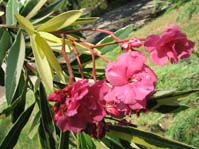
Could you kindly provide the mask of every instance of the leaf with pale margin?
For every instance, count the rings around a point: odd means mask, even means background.
[[[15,25],[17,21],[16,20],[14,16],[14,14],[18,13],[19,9],[19,2],[16,0],[9,0],[6,7],[6,24],[9,25]]]
[[[25,42],[23,34],[19,31],[15,40],[8,54],[7,63],[6,72],[5,83],[6,91],[6,95],[7,103],[10,104],[11,104],[12,101],[18,85],[22,70],[25,57]]]
[[[80,18],[75,21],[75,22],[70,25],[70,26],[81,25],[92,23],[98,20],[100,18],[98,17],[88,17],[86,18]]]
[[[110,131],[107,133],[116,137],[127,141],[132,142],[136,144],[144,146],[148,148],[159,149],[171,148],[176,149],[195,149],[195,147],[182,143],[177,141],[171,140],[157,134],[144,131],[133,127],[115,126],[110,126]]]
[[[35,103],[33,103],[27,110],[23,112],[16,122],[14,124],[8,133],[5,137],[0,146],[0,149],[6,149],[13,148],[17,142],[17,141],[22,130],[28,121],[33,110]]]
[[[149,98],[147,101],[147,108],[153,111],[155,111],[163,113],[178,112],[185,109],[189,108],[189,107],[185,105],[181,105],[180,100],[194,93],[195,93],[199,92],[199,89],[193,89],[195,90],[180,91],[172,90],[158,91],[150,97]]]
[[[0,65],[2,65],[3,60],[6,55],[6,52],[9,48],[11,44],[11,38],[9,33],[10,32],[6,30],[4,31],[3,32],[0,42]]]
[[[71,10],[54,17],[38,27],[38,30],[41,31],[51,32],[59,30],[64,28],[70,25],[78,19],[81,15],[81,11],[77,10]]]
[[[35,40],[37,44],[37,47],[42,51],[43,51],[48,61],[48,62],[53,69],[55,70],[57,75],[62,82],[66,82],[65,79],[64,75],[62,71],[61,67],[58,62],[55,55],[54,54],[51,48],[46,41],[46,40],[41,37],[39,33],[37,34],[36,35]]]
[[[47,58],[44,53],[40,48],[37,43],[35,38],[36,38],[37,35],[36,34],[32,34],[34,35],[30,36],[31,46],[33,50],[33,54],[34,54],[36,64],[38,72],[42,82],[43,82],[46,90],[48,94],[52,92],[53,92],[54,88],[53,90],[53,78],[50,66],[48,62]]]
[[[47,1],[48,0],[39,0],[39,1],[34,7],[27,15],[26,18],[29,19],[36,15],[38,12]]]
[[[57,0],[48,5],[44,8],[39,11],[33,18],[33,19],[42,18],[46,16],[48,16],[48,14],[50,14],[57,10],[57,9],[59,6],[62,0]]]

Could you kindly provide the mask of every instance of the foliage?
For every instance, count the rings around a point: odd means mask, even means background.
[[[37,3],[33,0],[28,1],[24,5],[12,0],[7,1],[3,4],[7,6],[2,20],[7,20],[1,25],[0,32],[0,61],[1,66],[7,65],[6,69],[1,68],[1,74],[5,74],[2,82],[5,82],[7,104],[0,113],[0,118],[3,120],[11,116],[13,125],[1,141],[0,148],[12,148],[16,145],[21,132],[31,118],[34,125],[31,126],[30,137],[39,136],[39,145],[43,148],[66,148],[70,147],[85,148],[95,148],[97,143],[100,146],[110,147],[115,146],[122,148],[140,146],[161,148],[169,147],[182,148],[180,147],[193,148],[194,147],[175,141],[167,139],[156,134],[139,130],[132,124],[126,121],[110,117],[105,117],[106,122],[110,128],[104,126],[105,121],[101,121],[90,126],[95,127],[94,132],[90,132],[89,128],[76,134],[71,131],[63,132],[56,125],[56,115],[53,116],[51,108],[60,108],[62,103],[57,104],[53,106],[47,101],[52,98],[46,96],[58,89],[60,91],[64,86],[68,86],[62,90],[70,88],[73,77],[72,71],[76,80],[81,79],[83,75],[90,80],[96,81],[96,74],[100,74],[101,78],[105,78],[104,67],[95,69],[95,57],[96,55],[107,62],[104,54],[108,51],[120,48],[117,46],[111,46],[106,48],[98,48],[102,46],[127,42],[123,38],[127,37],[131,29],[130,25],[114,33],[97,28],[93,29],[76,29],[79,25],[93,22],[97,18],[81,18],[82,12],[78,10],[73,10],[62,13],[58,15],[54,13],[58,8],[61,1],[55,1],[49,5],[45,5],[46,0],[42,0]],[[156,112],[161,112],[165,113],[183,110],[185,106],[180,104],[178,100],[183,97],[199,91],[198,90],[191,90],[178,92],[174,91],[157,91],[148,100],[147,107]],[[110,35],[96,45],[82,41],[80,35],[75,33],[86,30],[104,32]],[[87,63],[92,63],[92,68],[82,73],[81,66],[84,69]],[[25,95],[29,92],[33,92],[34,98],[29,98]],[[98,139],[94,139],[87,135],[86,133],[94,137],[98,136]],[[173,107],[165,112],[164,107]],[[82,63],[79,63],[78,54],[81,55],[80,59]],[[64,63],[60,60],[62,57],[66,60]],[[105,134],[108,128],[111,131]],[[32,79],[34,75],[36,81]],[[138,113],[141,111],[133,111]],[[124,137],[120,136],[121,133]],[[35,6],[32,8],[29,6]],[[67,66],[64,65],[66,62]]]

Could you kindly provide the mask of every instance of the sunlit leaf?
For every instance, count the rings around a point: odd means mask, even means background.
[[[81,15],[81,11],[77,10],[70,10],[72,11],[68,11],[57,16],[56,16],[43,24],[37,28],[39,29],[37,30],[42,31],[51,32],[59,30],[66,27],[70,25],[78,19]]]
[[[11,44],[11,38],[9,33],[6,29],[5,32],[4,30],[0,40],[0,65],[1,65],[6,54],[6,52],[10,46]]]
[[[40,122],[41,114],[39,110],[34,117],[33,121],[29,130],[29,135],[28,136],[30,139],[34,139],[33,138],[38,132],[38,130]]]
[[[11,25],[16,24],[16,20],[14,16],[14,14],[18,13],[19,9],[19,4],[17,0],[9,0],[6,7],[6,23],[7,25]]]
[[[21,27],[22,28],[29,34],[30,34],[30,35],[34,33],[34,28],[30,21],[19,14],[15,14],[15,16]]]
[[[3,140],[0,146],[0,149],[4,149],[13,148],[17,142],[17,141],[22,130],[28,121],[31,114],[33,110],[35,103],[33,103],[27,110],[22,113],[22,114],[14,124],[8,133]]]
[[[5,81],[6,91],[6,96],[7,102],[9,105],[12,101],[18,85],[22,70],[25,57],[25,42],[23,34],[19,31],[15,40],[11,48],[10,49],[7,60],[6,75]]]
[[[110,126],[110,131],[107,133],[116,137],[127,141],[132,142],[136,144],[144,146],[148,148],[159,149],[171,148],[174,149],[194,149],[194,147],[183,143],[165,138],[164,137],[157,134],[144,131],[136,128],[130,127],[114,126]]]
[[[62,39],[50,33],[46,32],[39,32],[39,33],[41,36],[42,37],[47,41],[49,45],[52,49],[53,50],[57,52],[60,52],[62,48]],[[81,44],[77,42],[74,42],[77,49],[79,53],[80,54],[84,53],[85,54],[90,54],[89,50],[88,49],[88,48]],[[71,48],[72,44],[71,41],[70,41],[67,39],[65,39],[66,46],[65,47],[66,52],[69,53],[73,52],[72,47]],[[99,50],[98,52],[100,53]]]
[[[42,51],[43,51],[48,61],[48,62],[53,69],[54,69],[57,74],[59,78],[62,82],[65,82],[65,78],[62,71],[61,67],[58,62],[55,55],[54,54],[51,48],[48,44],[40,35],[41,34],[37,34],[35,38],[36,44],[37,42],[37,47]]]
[[[0,11],[0,16],[3,16],[4,14],[4,12],[2,11]]]
[[[40,9],[41,7],[42,9],[42,6],[48,1],[46,0],[39,0],[37,4],[35,5],[33,9],[31,9],[31,11],[27,14],[26,18],[29,19],[33,17],[33,16],[37,14]]]
[[[45,86],[45,88],[48,94],[49,93],[53,92],[53,78],[50,66],[48,62],[47,58],[42,50],[38,46],[35,37],[36,39],[37,34],[33,34],[30,38],[31,40],[31,44],[33,51],[33,53],[34,55],[37,68],[40,77]]]
[[[81,18],[77,19],[74,23],[71,24],[71,26],[80,25],[92,23],[98,20],[100,18],[98,17],[88,17],[86,18]]]

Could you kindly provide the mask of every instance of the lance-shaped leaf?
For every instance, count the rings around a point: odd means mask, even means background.
[[[62,48],[62,39],[50,33],[46,32],[39,32],[40,36],[46,40],[49,45],[52,49],[53,50],[57,52],[60,52]],[[81,43],[74,42],[77,49],[80,54],[82,53],[86,54],[90,54],[90,52],[87,47],[84,47],[86,46],[79,44]],[[66,52],[69,53],[73,52],[72,47],[71,48],[72,44],[71,41],[70,41],[67,39],[65,39],[66,46],[65,47]],[[99,50],[98,52],[100,53]]]
[[[22,130],[28,121],[31,114],[33,110],[35,103],[33,103],[27,110],[22,113],[22,114],[14,124],[13,126],[8,133],[2,142],[0,146],[0,149],[4,149],[13,148],[17,142],[17,141]]]
[[[98,20],[100,18],[98,17],[88,17],[86,18],[81,18],[77,19],[74,23],[71,24],[71,26],[80,25],[92,23]]]
[[[195,89],[196,90],[179,91],[174,90],[158,91],[150,97],[149,98],[147,101],[147,108],[153,111],[157,111],[163,113],[176,112],[187,109],[188,107],[184,105],[181,105],[180,100],[181,99],[190,95],[194,93],[195,93],[199,92],[199,90]]]
[[[35,92],[35,97],[37,100],[41,114],[41,126],[39,128],[41,132],[44,132],[44,135],[43,133],[45,139],[43,141],[43,139],[40,141],[48,142],[47,144],[50,144],[50,147],[54,148],[55,144],[56,134],[54,125],[50,109],[49,105],[45,91],[44,87],[41,83],[40,86],[40,87],[38,92]],[[42,137],[41,135],[40,133],[40,137]],[[39,92],[39,96],[38,94]],[[43,143],[45,144],[47,143]]]
[[[159,149],[171,148],[172,149],[195,149],[195,147],[191,146],[188,145],[177,141],[171,140],[157,134],[144,131],[136,128],[130,127],[114,126],[110,126],[110,131],[107,133],[116,137],[127,141],[132,142],[136,144],[144,146],[148,148]]]
[[[6,75],[5,81],[6,91],[6,95],[7,103],[9,104],[11,103],[17,88],[21,74],[22,69],[25,57],[25,42],[23,34],[19,31],[15,40],[11,48],[10,49],[7,60]]]
[[[48,93],[54,92],[53,91],[53,78],[52,74],[51,69],[46,56],[39,46],[36,41],[36,39],[35,39],[38,34],[32,34],[34,35],[30,36],[31,42],[31,46],[33,50],[33,52],[35,59],[36,64],[38,72],[39,72],[39,75],[44,85],[47,92]]]
[[[92,149],[96,149],[96,145],[95,144],[91,138],[91,137],[86,134],[83,132],[82,132],[78,135],[80,135],[80,145],[81,149],[89,149],[87,148]]]
[[[13,101],[17,100],[21,100],[20,101],[14,109],[12,115],[12,122],[15,122],[24,110],[25,108],[26,101],[27,85],[28,85],[27,72],[23,72],[23,70],[20,77],[20,79],[16,92],[14,96]]]
[[[33,18],[33,19],[40,18],[47,16],[47,15],[52,13],[57,10],[57,9],[62,1],[63,0],[58,0],[54,1],[50,4],[48,5],[44,8],[39,11]]]
[[[40,35],[41,34],[36,34],[35,40],[37,44],[38,49],[39,48],[38,50],[43,51],[48,61],[48,62],[53,69],[54,69],[57,74],[57,75],[62,82],[65,82],[65,78],[62,71],[61,67],[58,62],[51,48],[48,44]]]
[[[16,0],[9,0],[6,7],[6,23],[7,25],[11,25],[16,24],[16,20],[14,16],[14,14],[18,13],[19,7],[19,2]]]
[[[6,52],[10,46],[11,42],[11,38],[9,33],[6,29],[5,32],[4,30],[1,38],[0,41],[0,65],[1,65],[6,54]]]
[[[60,136],[59,149],[69,149],[69,138],[70,132],[68,131],[66,132],[61,132]]]
[[[69,11],[61,14],[49,20],[40,26],[38,28],[39,31],[43,31],[50,32],[56,31],[64,28],[70,25],[78,19],[81,15],[81,11],[77,10],[71,10],[73,11]]]
[[[15,14],[15,16],[20,25],[21,28],[23,29],[30,35],[34,33],[34,28],[30,21],[19,14]]]
[[[31,11],[27,14],[26,18],[29,19],[31,18],[38,13],[38,12],[47,1],[48,0],[39,0],[37,4],[35,5],[33,9],[31,9]]]

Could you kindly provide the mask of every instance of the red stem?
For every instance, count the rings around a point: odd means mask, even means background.
[[[69,84],[72,84],[74,81],[74,77],[71,65],[70,66],[70,62],[67,54],[65,50],[65,34],[62,34],[62,47],[61,54],[62,54],[64,58],[68,69],[69,77]]]
[[[96,77],[96,73],[95,60],[95,56],[93,48],[89,48],[90,52],[91,52],[92,62],[92,75],[95,83],[97,81]]]
[[[111,62],[110,61],[110,60],[106,58],[106,57],[102,55],[97,51],[94,50],[95,46],[93,46],[86,43],[88,42],[81,41],[80,43],[90,49],[93,49],[95,55],[96,55],[106,62],[107,63]]]
[[[74,41],[70,40],[72,44],[72,47],[74,51],[78,64],[78,68],[79,72],[81,75],[82,79],[84,79],[84,76],[82,70],[82,66],[79,56],[78,51],[75,45]]]

